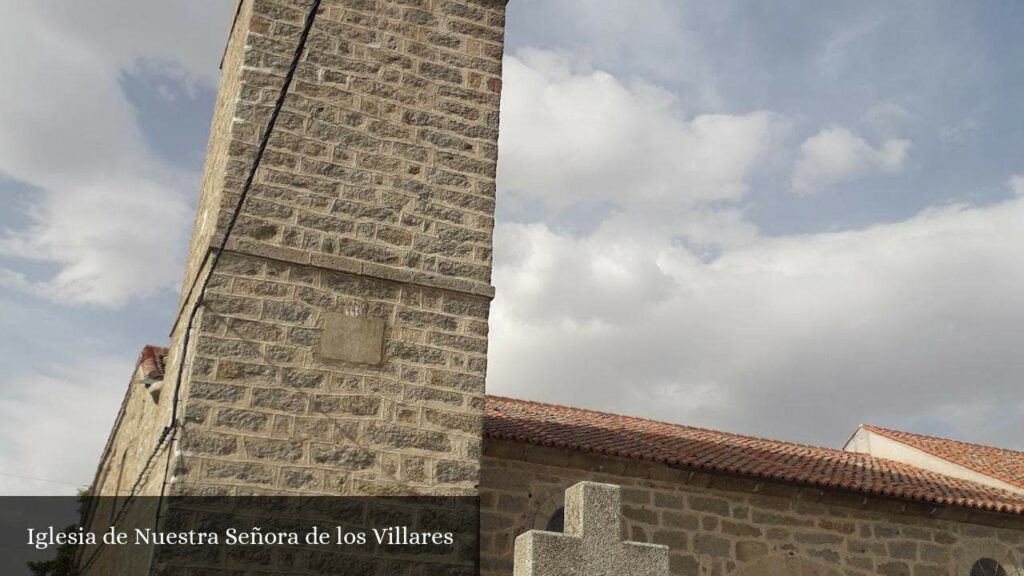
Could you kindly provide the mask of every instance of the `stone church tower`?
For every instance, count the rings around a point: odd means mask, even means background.
[[[211,258],[238,198],[289,65],[311,2],[307,0],[242,0],[227,46],[184,285],[182,311],[173,330],[171,362],[186,361],[186,376],[180,390],[181,458],[174,474],[178,492],[206,487],[342,494],[473,493],[479,474],[491,269],[504,8],[502,0],[326,0],[322,4],[256,178],[210,284],[187,351],[180,350],[196,277],[209,273]],[[162,394],[170,402],[173,366]]]
[[[430,574],[502,576],[559,573],[756,576],[775,574],[934,576],[954,574],[1010,574],[1024,564],[1024,459],[1022,453],[869,427],[860,429],[845,451],[733,434],[561,406],[485,395],[499,101],[505,0],[323,0],[251,186],[246,185],[315,0],[240,0],[226,51],[180,308],[168,348],[144,348],[93,484],[95,499],[84,521],[95,533],[116,526],[181,530],[223,525],[223,501],[270,506],[257,519],[293,521],[288,501],[346,524],[370,519],[427,529],[450,524],[469,535],[446,556],[378,547],[389,557],[373,557],[358,548],[308,551],[300,560],[290,549],[174,547],[169,544],[81,549],[77,560],[84,576],[119,574],[197,575],[231,564],[233,574]],[[462,495],[476,498],[166,498],[158,496],[252,495]],[[390,501],[403,510],[369,511],[362,503]],[[355,509],[324,504],[359,500]],[[411,514],[407,502],[424,506]]]
[[[126,494],[133,485],[136,494],[475,494],[481,454],[489,304],[494,292],[490,280],[505,0],[323,0],[249,194],[215,270],[211,267],[298,44],[312,0],[240,0],[226,49],[181,301],[161,382],[132,387],[107,447],[95,487],[100,494]],[[207,274],[212,274],[184,349],[189,318]],[[160,454],[153,454],[154,442],[171,422],[178,422]],[[174,378],[184,363],[180,387]]]

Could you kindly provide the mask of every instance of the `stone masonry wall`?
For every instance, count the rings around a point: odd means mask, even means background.
[[[133,374],[130,381],[117,424],[111,435],[105,457],[98,470],[92,486],[92,494],[96,496],[114,496],[128,493],[143,471],[143,467],[156,446],[165,421],[160,419],[159,408],[145,388],[137,374]]]
[[[495,173],[504,11],[504,0],[324,0],[259,172],[211,285],[187,356],[192,365],[182,393],[185,426],[180,436],[181,457],[174,469],[175,493],[216,490],[336,494],[391,493],[476,493],[486,360]],[[244,0],[226,51],[185,287],[206,271],[210,246],[218,243],[235,204],[294,50],[311,0]],[[383,358],[379,363],[332,359],[323,349],[325,327],[331,314],[383,321]],[[172,350],[181,345],[184,312],[175,328]]]
[[[163,477],[165,451],[140,484],[140,495],[157,496],[167,480],[170,494],[475,494],[478,481],[487,343],[498,126],[505,0],[324,0],[268,148],[191,335],[189,350],[182,349],[188,313],[198,296],[191,288],[210,272],[210,255],[222,238],[282,83],[312,0],[236,0],[238,12],[227,42],[178,316],[172,328],[165,386],[158,403],[134,382],[100,467],[98,482],[103,494],[125,493],[141,473],[163,427],[171,422],[175,375],[181,365],[184,376],[170,478]],[[130,559],[106,551],[92,573],[106,573]],[[352,326],[370,327],[356,336]]]
[[[246,209],[235,232],[235,248],[295,262],[490,295],[491,234],[493,222],[505,0],[328,0],[324,1]],[[245,0],[226,52],[186,279],[187,288],[233,208],[297,42],[310,0]]]
[[[387,494],[474,493],[481,445],[480,431],[484,381],[488,298],[382,280],[231,253],[218,267],[197,340],[196,358],[188,391],[176,492],[196,493],[200,486],[215,486],[227,493],[322,494]],[[324,315],[330,311],[385,320],[385,360],[378,366],[338,363],[318,357]]]
[[[161,432],[169,421],[170,401],[156,402],[141,380],[137,369],[131,376],[127,391],[91,488],[91,495],[99,497],[90,500],[85,522],[90,532],[103,533],[116,522],[119,527],[151,526],[155,518],[155,510],[151,503],[159,493],[164,480],[168,443],[163,443],[157,451]],[[147,572],[152,548],[143,546],[126,547],[83,547],[78,550],[78,568],[88,568],[82,576],[114,574],[143,574]],[[129,502],[127,496],[134,490],[141,497]],[[139,501],[149,498],[149,505],[138,506]],[[167,358],[169,364],[178,362],[173,358]],[[164,399],[170,393],[164,392]]]
[[[623,486],[623,537],[635,541],[669,545],[672,574],[719,576],[734,574],[753,576],[788,573],[778,570],[779,560],[800,560],[819,567],[812,574],[908,576],[967,576],[974,561],[987,556],[1003,563],[1010,575],[1024,556],[1024,521],[946,509],[935,511],[924,505],[766,483],[674,469],[661,465],[508,442],[486,441],[481,476],[482,576],[510,576],[514,537],[530,529],[544,530],[552,514],[563,505],[563,490],[584,479]],[[1002,529],[988,524],[1007,525]]]

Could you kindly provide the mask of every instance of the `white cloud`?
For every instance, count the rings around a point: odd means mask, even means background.
[[[817,64],[822,72],[832,77],[837,77],[841,76],[850,63],[850,57],[858,53],[858,49],[866,43],[877,34],[885,22],[884,17],[868,14],[860,14],[853,22],[846,22],[837,30],[829,35],[817,58]]]
[[[901,139],[888,139],[875,148],[846,128],[835,126],[822,130],[802,143],[791,178],[793,190],[801,194],[811,194],[819,190],[856,179],[868,174],[882,172],[894,173],[901,170],[909,153],[911,142]]]
[[[723,3],[708,4],[698,7],[674,0],[637,0],[626,3],[616,0],[520,0],[508,4],[507,42],[511,48],[523,44],[556,49],[570,54],[574,61],[591,63],[624,77],[636,75],[672,86],[675,92],[685,97],[689,105],[706,110],[720,110],[725,106],[719,78],[721,71],[708,52],[707,22],[722,19],[734,8]]]
[[[0,453],[0,471],[23,477],[0,476],[0,494],[35,495],[73,495],[78,484],[87,485],[91,482],[105,441],[112,425],[131,373],[131,365],[116,359],[98,358],[89,361],[56,367],[46,373],[38,373],[13,379],[0,399],[0,439],[4,448]]]
[[[496,243],[504,247],[502,265],[515,272],[503,276],[502,290],[521,297],[521,303],[507,311],[526,323],[568,325],[585,329],[629,320],[643,314],[644,310],[668,299],[676,289],[676,281],[658,265],[658,254],[652,254],[644,242],[604,235],[581,239],[555,233],[542,224],[509,224],[498,227]],[[635,302],[634,306],[622,306],[627,301]],[[580,291],[580,286],[588,286],[587,291]]]
[[[960,145],[965,143],[975,136],[982,126],[982,123],[976,118],[972,117],[968,117],[953,123],[941,126],[938,131],[940,140],[944,144],[948,146]]]
[[[1012,294],[1024,290],[1024,263],[1016,256],[1024,237],[1024,202],[1014,201],[982,208],[959,206],[924,211],[904,222],[834,233],[764,238],[743,210],[758,168],[784,155],[786,121],[769,112],[688,118],[673,97],[654,86],[626,83],[603,72],[572,67],[564,57],[534,51],[507,58],[498,199],[503,203],[525,196],[547,207],[523,224],[499,222],[495,238],[495,283],[489,387],[491,392],[806,441],[838,444],[863,420],[887,423],[910,414],[960,427],[972,439],[988,434],[1008,443],[1006,427],[977,427],[977,416],[1022,403],[1013,393],[1021,367],[1015,337],[1024,309]],[[804,142],[792,182],[803,193],[870,174],[899,171],[906,161],[910,142],[891,138],[874,147],[844,128],[829,128]],[[552,225],[551,212],[577,203],[598,201],[616,205],[589,231],[568,233]],[[899,115],[894,107],[879,107],[871,117],[879,122]],[[953,406],[974,405],[971,418],[956,416]]]
[[[739,115],[709,114],[688,118],[670,92],[642,82],[627,84],[603,71],[574,68],[566,57],[547,51],[527,50],[505,59],[499,170],[498,177],[506,198],[525,195],[554,210],[564,208],[582,200],[608,202],[630,211],[663,209],[668,205],[679,211],[710,202],[736,201],[748,191],[748,178],[786,133],[786,124],[771,112],[757,111]]]
[[[975,417],[958,417],[955,406],[976,405],[974,413],[1024,409],[1018,390],[1022,365],[1018,328],[1024,321],[1024,262],[1018,255],[1024,240],[1024,198],[982,208],[959,206],[928,210],[904,222],[839,233],[762,239],[748,247],[726,251],[709,265],[667,242],[633,237],[572,239],[541,226],[500,225],[495,280],[499,290],[492,314],[490,392],[644,415],[687,423],[836,445],[861,421],[889,422],[912,413],[917,418],[933,417],[960,429],[962,437],[1000,436],[1003,444],[1013,441],[1005,422],[979,427]]]
[[[53,277],[22,286],[58,302],[118,305],[132,298],[147,296],[162,288],[174,285],[180,278],[180,271],[175,263],[182,253],[187,239],[184,234],[191,216],[191,209],[183,196],[167,184],[147,179],[137,173],[101,179],[93,185],[85,183],[63,187],[38,209],[31,225],[23,231],[9,233],[0,242],[0,254],[59,264],[59,270]]]
[[[876,104],[868,109],[864,116],[865,121],[875,134],[885,137],[892,136],[912,118],[912,114],[905,108],[893,102],[884,101]]]
[[[1024,197],[1024,176],[1016,175],[1011,177],[1008,183],[1012,192],[1018,196]]]
[[[505,59],[499,204],[541,204],[527,224],[498,224],[489,391],[814,442],[839,444],[858,422],[928,417],[959,427],[966,438],[1018,441],[1019,400],[1021,304],[1024,178],[1009,183],[1020,198],[983,208],[955,207],[926,211],[904,222],[837,233],[765,239],[743,211],[756,174],[786,155],[787,119],[761,109],[695,115],[691,110],[724,109],[721,86],[744,90],[739,78],[783,77],[792,100],[808,80],[771,66],[754,77],[763,60],[800,62],[789,48],[752,43],[712,65],[702,52],[709,37],[678,33],[688,4],[656,0],[629,4],[616,0],[536,1],[577,18],[545,18],[556,29],[548,40],[568,43],[572,53],[673,82],[673,91],[587,67],[555,53],[527,49]],[[0,94],[0,171],[45,190],[27,226],[1,235],[0,252],[58,265],[56,276],[40,280],[23,270],[0,270],[0,284],[66,301],[115,305],[177,283],[179,274],[166,265],[184,249],[192,182],[153,159],[119,83],[125,72],[157,70],[189,87],[212,81],[230,16],[228,2],[94,0],[90,2],[22,3],[0,22],[0,51],[12,54]],[[88,482],[119,402],[130,363],[98,360],[74,363],[73,370],[11,378],[0,403],[0,467],[39,477]],[[903,117],[896,107],[881,105],[866,114],[871,144],[844,128],[825,129],[804,143],[791,181],[801,194],[904,167],[911,143],[893,137]],[[818,69],[838,77],[852,69],[854,50],[878,30],[872,19],[833,39]],[[613,205],[588,234],[570,235],[550,224],[553,212],[592,202]],[[766,32],[751,26],[750,34],[715,34],[722,47]],[[52,487],[0,481],[1,491],[27,493]],[[97,349],[74,334],[81,349]],[[705,247],[715,258],[695,257]]]
[[[0,173],[43,190],[20,228],[0,232],[0,255],[54,263],[60,268],[51,278],[27,278],[36,293],[66,303],[117,305],[174,285],[179,273],[172,265],[184,251],[196,176],[177,172],[154,157],[139,129],[135,111],[122,90],[123,75],[130,70],[156,66],[187,84],[211,81],[216,70],[216,51],[208,44],[216,38],[221,43],[225,34],[202,33],[203,41],[182,41],[180,30],[224,25],[226,7],[186,2],[163,2],[149,6],[104,0],[99,3],[73,3],[58,7],[51,3],[25,3],[0,21],[0,52],[19,55],[6,66],[0,97]]]
[[[31,285],[26,279],[23,274],[16,271],[3,268],[0,268],[0,287],[12,288],[22,291],[28,291]]]
[[[88,52],[118,68],[129,69],[138,66],[158,66],[200,82],[215,82],[219,59],[227,38],[234,2],[197,2],[190,0],[170,0],[152,3],[127,3],[122,0],[92,0],[88,2],[42,3],[31,12],[46,22],[49,29],[70,39],[87,43]]]

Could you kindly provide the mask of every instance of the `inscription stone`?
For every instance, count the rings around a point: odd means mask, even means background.
[[[326,359],[372,365],[381,364],[385,322],[375,317],[357,317],[334,313],[326,313],[321,341],[321,356]]]

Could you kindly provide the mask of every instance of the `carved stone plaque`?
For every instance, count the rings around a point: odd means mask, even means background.
[[[382,360],[385,322],[379,318],[350,316],[337,313],[327,313],[325,317],[323,334],[321,340],[321,356],[325,359],[364,364],[380,364]]]

